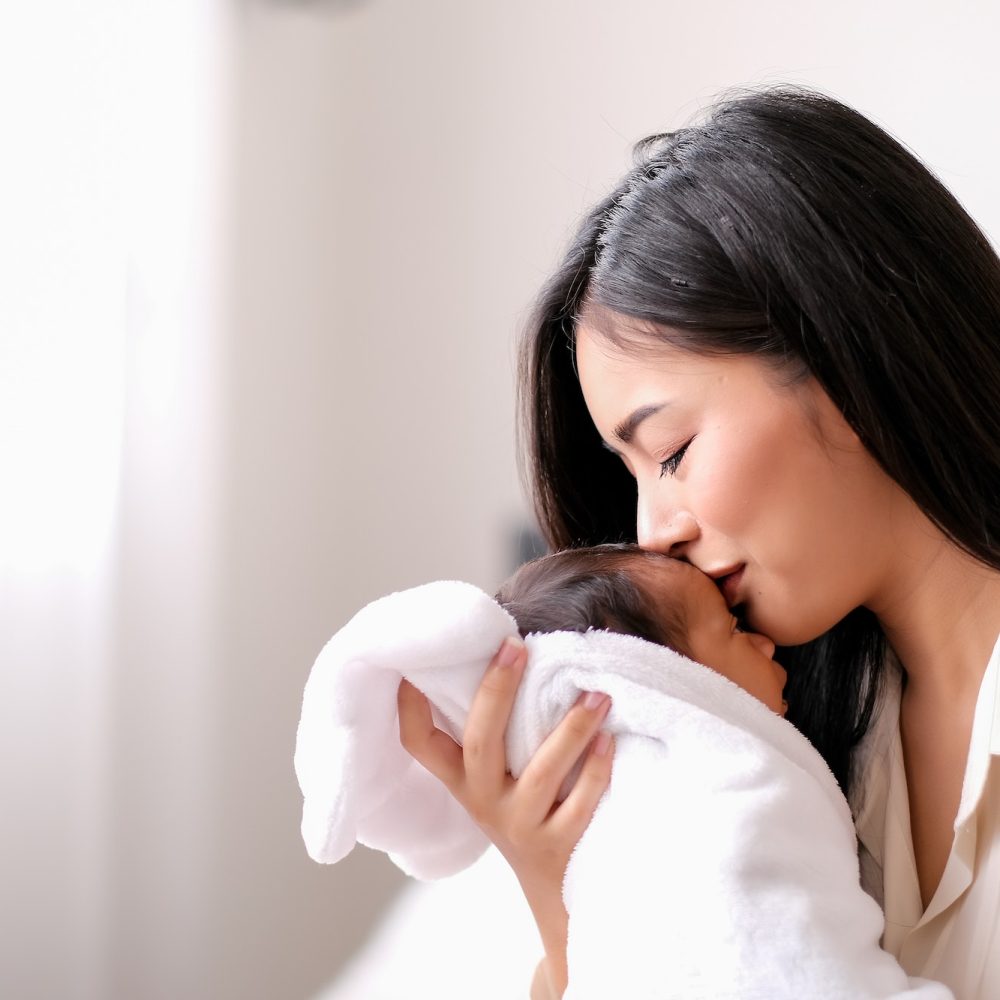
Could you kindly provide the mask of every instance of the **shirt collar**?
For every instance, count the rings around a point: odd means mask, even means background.
[[[892,742],[898,726],[902,671],[894,652],[888,648],[886,658],[882,692],[877,702],[869,729],[854,750],[854,779],[852,783],[851,805],[858,839],[881,866],[887,801],[891,769]]]
[[[902,667],[890,647],[887,651],[884,688],[868,731],[855,750],[855,779],[851,802],[858,838],[881,864],[893,740],[898,729],[901,694]],[[1000,637],[998,637],[983,677],[976,705],[966,770],[956,826],[966,822],[979,805],[992,759],[1000,756]]]
[[[965,824],[975,811],[981,799],[991,761],[994,756],[1000,756],[1000,638],[998,638],[984,674],[976,704],[965,778],[955,827]]]

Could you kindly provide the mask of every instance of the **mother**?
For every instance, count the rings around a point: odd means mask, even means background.
[[[749,626],[775,639],[788,674],[788,717],[823,755],[853,806],[866,888],[881,901],[888,921],[884,943],[909,973],[943,981],[962,999],[1000,997],[1000,684],[1000,300],[1000,262],[981,231],[939,181],[902,146],[861,115],[829,97],[799,89],[777,88],[732,97],[718,104],[701,124],[639,142],[633,169],[587,217],[543,295],[523,346],[521,395],[536,514],[553,548],[628,539],[688,561],[714,578]],[[516,783],[506,773],[502,736],[525,657],[510,647],[499,652],[478,693],[461,748],[435,729],[425,702],[408,684],[400,687],[400,737],[409,751],[448,786],[510,860],[538,922],[546,953],[532,992],[560,994],[565,985],[565,917],[559,887],[568,858],[608,781],[612,756],[596,734],[608,704],[580,704],[569,713]],[[589,743],[588,761],[570,798],[556,805],[555,790]]]

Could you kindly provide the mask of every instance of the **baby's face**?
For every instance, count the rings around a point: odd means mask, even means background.
[[[785,670],[773,660],[775,644],[764,635],[738,630],[736,619],[730,612],[722,595],[710,578],[688,563],[670,559],[661,576],[657,568],[646,574],[646,586],[652,586],[652,595],[655,601],[657,585],[663,587],[668,601],[682,600],[687,624],[687,641],[691,658],[719,672],[760,700],[778,714],[784,715],[786,708],[781,697],[787,678]]]

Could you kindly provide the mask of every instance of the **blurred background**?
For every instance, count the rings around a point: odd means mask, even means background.
[[[992,238],[1000,231],[998,6],[974,2],[760,0],[756,3],[407,0],[55,0],[3,8],[0,25],[0,995],[13,998],[259,1000],[487,995],[509,973],[524,997],[539,946],[526,911],[501,866],[420,897],[384,856],[361,849],[331,869],[308,861],[298,833],[301,801],[291,762],[304,680],[325,639],[371,598],[435,578],[461,578],[492,590],[528,550],[532,521],[518,483],[513,410],[514,343],[537,292],[581,215],[627,166],[635,139],[684,124],[729,87],[781,82],[813,84],[856,106],[905,142],[941,176]],[[466,988],[448,993],[446,967]]]

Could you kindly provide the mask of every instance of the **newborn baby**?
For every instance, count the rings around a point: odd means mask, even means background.
[[[946,987],[909,977],[878,944],[885,923],[879,906],[860,886],[856,836],[849,806],[822,756],[783,716],[784,670],[771,659],[775,646],[763,636],[741,631],[712,580],[688,564],[630,546],[609,545],[548,555],[519,569],[494,598],[467,582],[439,581],[385,596],[363,608],[331,638],[318,658],[306,686],[294,760],[303,794],[303,836],[312,858],[332,864],[360,843],[385,852],[405,871],[424,879],[450,875],[474,863],[490,842],[447,788],[403,749],[398,740],[397,691],[403,676],[428,697],[436,725],[457,741],[486,668],[503,638],[521,632],[529,654],[504,736],[508,769],[516,779],[582,691],[602,691],[612,699],[603,724],[616,740],[611,782],[568,862],[562,887],[568,921],[566,1000],[625,995],[632,1000],[886,1000],[954,1000]]]
[[[782,697],[787,672],[772,659],[775,645],[768,637],[742,630],[711,579],[688,563],[625,543],[561,551],[525,564],[501,586],[494,599],[513,616],[522,637],[532,633],[597,629],[635,636],[667,647],[724,675],[783,717],[788,709]]]

